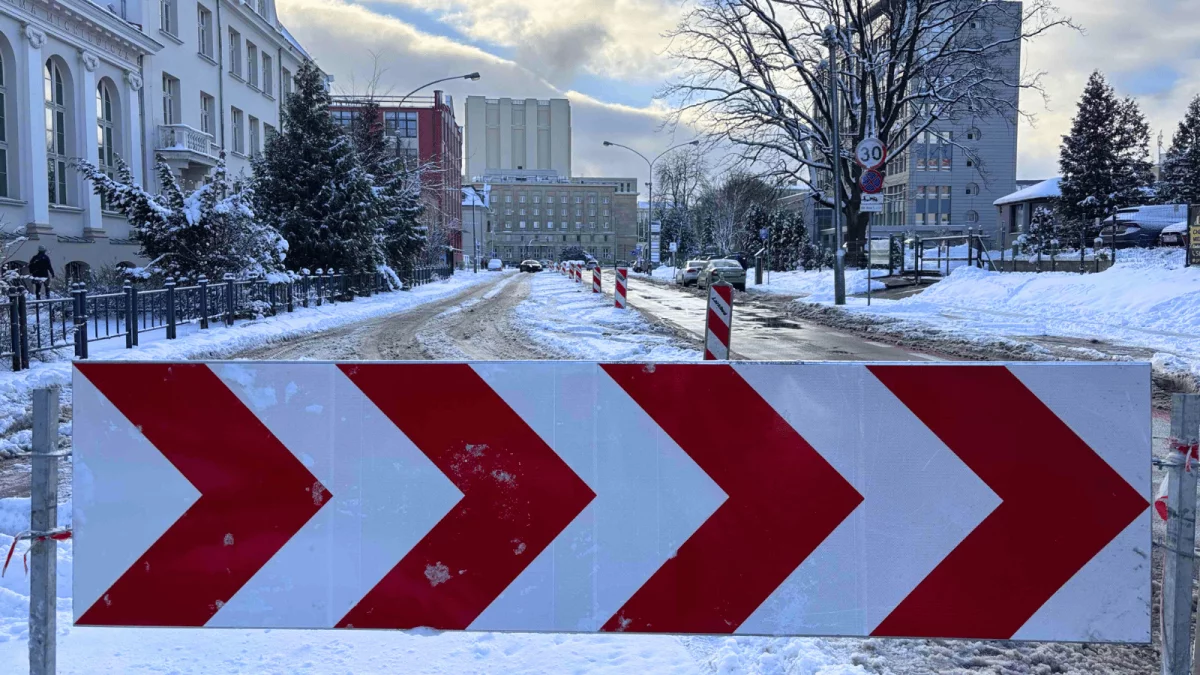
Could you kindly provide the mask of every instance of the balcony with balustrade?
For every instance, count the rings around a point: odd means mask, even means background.
[[[179,172],[186,183],[198,183],[209,170],[216,165],[220,152],[220,147],[215,141],[212,135],[183,124],[159,125],[156,153],[164,159],[171,168]]]

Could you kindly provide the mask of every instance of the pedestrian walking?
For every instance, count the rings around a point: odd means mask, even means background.
[[[41,299],[42,289],[46,288],[47,298],[49,295],[48,280],[56,277],[53,268],[44,246],[39,246],[38,251],[29,262],[29,272],[34,281],[35,286],[36,298]]]

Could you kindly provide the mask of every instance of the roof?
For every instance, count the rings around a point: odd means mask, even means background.
[[[277,25],[279,30],[283,36],[291,45],[295,49],[306,59],[312,60],[312,58],[309,54],[283,25],[281,23]]]
[[[1055,177],[1043,181],[995,200],[994,205],[998,206],[1015,203],[1050,199],[1059,197],[1061,193],[1059,185],[1061,177]]]

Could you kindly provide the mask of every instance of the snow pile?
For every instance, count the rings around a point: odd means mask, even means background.
[[[676,267],[663,265],[654,269],[651,274],[652,277],[663,281],[674,282],[676,277],[677,269]]]
[[[631,360],[666,361],[699,360],[703,354],[693,349],[682,347],[670,333],[654,325],[634,309],[615,309],[611,291],[612,275],[605,276],[606,294],[592,294],[590,284],[578,284],[561,275],[539,274],[533,277],[531,295],[516,308],[519,325],[536,342],[569,358],[593,360]]]
[[[769,278],[764,272],[764,285],[747,285],[747,292],[770,293],[802,297],[811,302],[832,302],[834,298],[834,275],[832,270],[827,269],[820,271],[769,272]],[[868,280],[866,270],[845,270],[846,294],[866,293]],[[872,281],[872,290],[881,290],[886,287],[881,281]],[[754,267],[747,271],[748,284],[752,284],[754,277]],[[875,270],[871,272],[874,277],[883,276],[887,272]]]
[[[238,321],[231,329],[218,326],[201,332],[196,324],[178,326],[178,339],[168,341],[161,330],[140,334],[140,347],[126,350],[121,339],[97,341],[89,343],[89,360],[172,360],[221,358],[270,343],[331,329],[344,325],[402,311],[454,295],[469,287],[496,279],[486,274],[459,273],[446,280],[420,286],[411,291],[381,294],[347,303],[330,304],[308,308],[296,307],[294,312],[261,319]],[[37,388],[56,385],[62,387],[61,406],[69,410],[71,365],[64,355],[59,355],[60,361],[46,362],[33,361],[29,370],[0,373],[0,458],[30,451],[30,410],[32,391]],[[69,436],[69,425],[60,430]]]

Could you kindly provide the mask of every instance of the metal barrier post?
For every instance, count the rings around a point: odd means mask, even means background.
[[[88,330],[88,293],[86,285],[81,282],[78,284],[79,290],[79,321],[80,331],[76,339],[79,346],[79,358],[84,359],[89,359]]]
[[[12,353],[12,370],[15,372],[21,370],[21,350],[20,329],[18,288],[14,287],[10,287],[8,292],[9,306],[10,333]]]
[[[57,528],[57,449],[59,414],[59,387],[37,388],[33,394],[33,420],[30,530],[32,534],[30,553],[29,659],[30,675],[53,675],[56,670],[56,619],[57,569],[56,540],[46,535]]]
[[[294,287],[295,283],[294,280],[287,282],[285,290],[286,294],[287,311],[290,313],[294,311]]]
[[[19,330],[21,361],[21,365],[24,370],[30,367],[28,334],[27,319],[27,291],[22,287],[18,300],[19,308]]]
[[[200,330],[208,329],[209,326],[208,321],[208,297],[207,293],[208,281],[205,275],[201,275],[197,282],[199,289]]]
[[[131,284],[129,288],[130,295],[131,317],[132,320],[130,333],[133,347],[139,346],[139,331],[138,320],[140,312],[138,301],[138,291],[137,287]]]
[[[321,306],[323,302],[324,275],[322,270],[318,269],[316,273],[316,285],[317,289],[316,294],[316,306]]]
[[[1161,620],[1163,638],[1162,647],[1162,675],[1191,675],[1191,651],[1190,636],[1192,605],[1192,586],[1195,564],[1197,477],[1200,466],[1193,466],[1197,459],[1197,445],[1200,441],[1200,394],[1178,394],[1173,394],[1171,417],[1171,434],[1169,454],[1164,463],[1168,479],[1166,539],[1164,549],[1165,560],[1162,595]]]
[[[165,281],[164,285],[166,290],[165,294],[166,308],[166,339],[176,339],[176,322],[175,299],[175,293],[176,283],[173,277],[168,277]]]

